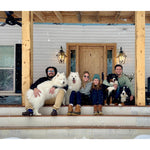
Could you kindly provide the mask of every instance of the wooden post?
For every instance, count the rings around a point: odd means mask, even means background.
[[[136,104],[139,106],[145,106],[145,12],[143,11],[136,11],[135,14],[135,94]]]
[[[25,106],[25,96],[26,92],[30,87],[30,86],[33,81],[33,12],[27,11],[23,11],[22,14],[22,105]]]
[[[79,65],[79,45],[77,45],[76,56],[76,72],[79,72],[80,76],[81,74],[82,73],[78,70],[80,70]]]
[[[71,57],[69,46],[67,43],[66,47],[67,49],[66,53],[67,51],[66,64],[66,75],[68,78],[71,68],[70,70]]]

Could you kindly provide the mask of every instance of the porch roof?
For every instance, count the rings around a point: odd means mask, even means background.
[[[134,24],[135,22],[135,11],[33,11],[33,22],[36,23],[85,23],[110,24]],[[4,11],[0,11],[0,22],[5,22],[5,18],[7,17]],[[150,11],[146,11],[145,14],[145,23],[150,23]],[[22,18],[22,12],[20,11],[14,11],[14,12],[13,16],[17,18]]]

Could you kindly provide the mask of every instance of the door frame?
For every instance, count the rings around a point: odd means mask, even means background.
[[[67,55],[66,62],[66,76],[68,77],[70,73],[71,69],[71,50],[75,50],[76,52],[76,72],[79,72],[79,47],[82,46],[97,46],[104,47],[104,60],[105,58],[104,64],[105,62],[104,66],[106,66],[106,68],[104,68],[104,74],[107,75],[107,54],[107,50],[112,50],[112,72],[114,72],[114,67],[116,63],[116,50],[117,44],[115,43],[67,43],[66,46],[67,50],[66,51]]]

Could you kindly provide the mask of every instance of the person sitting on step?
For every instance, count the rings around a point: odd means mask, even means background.
[[[29,88],[34,90],[34,95],[35,97],[40,96],[40,92],[41,92],[37,87],[37,86],[45,81],[50,80],[52,80],[55,76],[57,73],[57,69],[54,67],[50,67],[52,66],[48,67],[47,67],[45,71],[46,71],[46,75],[47,75],[46,77],[42,77],[40,78],[34,83],[30,86],[31,87]],[[52,116],[56,116],[57,115],[57,111],[60,107],[64,98],[65,92],[66,91],[63,91],[68,89],[68,85],[59,90],[58,94],[57,94],[56,98],[48,100],[44,103],[49,104],[54,104],[53,107],[53,109],[51,113]],[[32,116],[33,114],[33,106],[29,103],[28,99],[25,99],[25,102],[26,112],[22,112],[22,115],[25,116]],[[54,93],[54,92],[57,87],[53,87],[50,89],[50,93]]]
[[[92,83],[90,81],[90,75],[88,71],[84,71],[83,78],[82,76],[82,81],[80,90],[76,92],[74,91],[72,91],[70,96],[68,108],[68,112],[67,115],[80,115],[81,113],[81,106],[84,105],[92,105],[92,102],[90,98],[90,91]],[[73,111],[73,107],[75,104],[75,111]]]
[[[134,95],[135,95],[132,83],[131,82],[127,76],[123,73],[123,66],[119,64],[117,64],[116,66],[115,64],[114,70],[115,68],[115,73],[118,77],[118,85],[114,85],[114,88],[118,90],[117,91],[115,97],[116,99],[119,98],[120,95],[119,90],[120,88],[125,86],[129,87],[130,91],[131,91],[131,95],[129,99],[130,99],[128,105],[135,105],[135,100]],[[108,80],[104,80],[103,83],[105,85],[112,86],[106,81]]]
[[[92,80],[93,80],[91,90],[91,98],[93,102],[94,108],[94,115],[102,115],[102,106],[104,102],[103,95],[102,85],[100,83],[100,78],[99,74],[94,74],[94,76]]]

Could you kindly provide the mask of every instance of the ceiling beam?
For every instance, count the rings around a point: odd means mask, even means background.
[[[43,14],[41,13],[43,12],[38,11],[34,11],[33,14],[37,16],[36,17],[42,22],[45,22],[44,18],[45,18]]]
[[[62,14],[58,11],[54,11],[54,12],[56,16],[60,22],[61,23],[63,23],[63,18]]]
[[[135,15],[133,15],[130,17],[134,24],[135,22]]]
[[[97,11],[96,14],[96,22],[99,22],[100,21],[99,16],[99,11]]]
[[[0,11],[0,17],[5,18],[7,17],[6,13],[4,11]]]
[[[120,17],[120,11],[117,11],[115,15],[115,21],[119,21],[118,20]]]
[[[18,18],[22,18],[22,12],[18,11],[14,11],[14,15]]]
[[[76,14],[78,21],[81,22],[81,15],[80,11],[77,11]]]
[[[0,22],[5,22],[5,21],[7,17],[4,11],[0,11]]]

